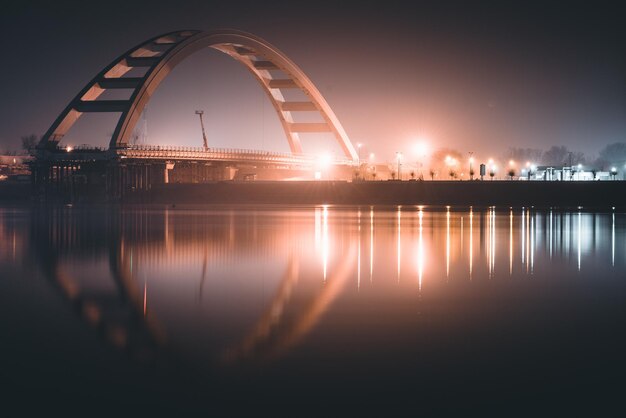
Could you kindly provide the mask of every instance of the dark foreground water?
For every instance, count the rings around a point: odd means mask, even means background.
[[[2,408],[92,413],[105,410],[122,415],[131,411],[186,413],[191,410],[213,415],[304,416],[402,415],[411,416],[454,413],[458,416],[485,415],[563,416],[570,413],[604,416],[623,414],[626,378],[626,214],[469,208],[367,207],[76,207],[0,208],[0,371]]]

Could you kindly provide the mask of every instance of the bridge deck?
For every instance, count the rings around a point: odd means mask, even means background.
[[[153,161],[181,161],[179,160],[206,162],[218,161],[223,162],[242,162],[274,165],[278,164],[308,166],[320,164],[320,157],[315,155],[282,153],[256,150],[221,148],[212,148],[206,149],[195,147],[180,147],[149,145],[131,145],[129,146],[106,150],[87,146],[72,148],[57,148],[56,150],[47,152],[43,159],[52,160],[69,160],[74,161],[127,159]],[[342,158],[330,160],[329,163],[333,165],[353,165],[353,160]]]

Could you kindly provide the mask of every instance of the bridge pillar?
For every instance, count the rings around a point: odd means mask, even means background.
[[[165,163],[164,178],[164,183],[166,184],[170,182],[170,179],[169,170],[173,170],[175,166],[175,163],[173,162],[167,162]]]

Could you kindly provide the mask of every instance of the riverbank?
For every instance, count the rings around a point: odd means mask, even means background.
[[[309,205],[326,204],[349,205],[436,205],[483,206],[525,206],[575,208],[581,206],[588,208],[626,208],[626,181],[565,182],[519,181],[387,181],[355,182],[333,181],[304,181],[300,182],[268,181],[237,182],[228,181],[200,184],[165,184],[148,190],[126,192],[121,203],[162,204],[172,205],[179,204],[302,204]],[[103,193],[95,192],[69,200],[69,196],[52,193],[46,198],[33,196],[30,183],[2,183],[0,187],[0,202],[50,201],[67,203],[72,202],[107,202]]]
[[[352,204],[375,205],[443,205],[573,207],[626,207],[626,181],[586,182],[461,181],[386,181],[366,182],[306,181],[302,182],[220,182],[204,184],[166,184],[147,191],[136,192],[126,196],[124,201],[138,203],[179,204],[191,203],[212,204]]]

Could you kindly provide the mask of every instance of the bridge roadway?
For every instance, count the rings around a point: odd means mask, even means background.
[[[134,145],[115,149],[116,154],[122,159],[128,158],[137,159],[164,160],[207,161],[241,162],[265,164],[292,165],[309,167],[320,164],[320,157],[314,155],[282,153],[254,150],[222,148],[210,148],[206,150],[202,148],[190,147],[181,147],[142,145]],[[349,159],[343,158],[341,159],[333,159],[330,163],[334,165],[351,165],[355,163]]]
[[[217,162],[244,163],[297,166],[309,168],[322,163],[319,156],[307,154],[296,154],[244,149],[220,148],[212,148],[204,149],[200,147],[181,147],[150,145],[130,145],[106,150],[101,148],[85,146],[60,148],[45,151],[45,155],[39,155],[49,161],[69,161],[78,162],[82,161],[127,160],[176,161]],[[332,165],[353,165],[355,161],[345,158],[336,158],[327,162]]]

